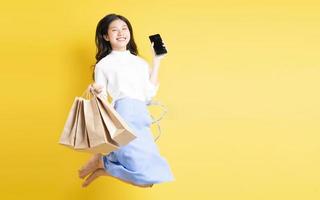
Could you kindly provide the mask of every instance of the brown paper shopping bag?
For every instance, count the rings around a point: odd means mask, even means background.
[[[107,101],[106,99],[87,90],[86,93],[86,98],[80,97],[76,97],[71,108],[60,139],[59,143],[78,151],[94,153],[101,153],[106,154],[117,149],[121,146],[127,144],[131,141],[136,138],[132,131],[120,116]]]
[[[83,99],[79,98],[79,104],[78,102],[79,108],[77,118],[76,129],[76,133],[74,137],[74,149],[79,149],[79,150],[88,148],[90,147],[89,140],[85,124],[84,114],[83,103]]]
[[[80,149],[78,150],[89,148],[89,143],[88,139],[84,122],[83,109],[83,103],[81,98],[77,97],[76,97],[73,104],[68,117],[62,134],[59,143],[75,149]]]
[[[73,105],[70,111],[64,130],[60,139],[59,143],[80,152],[97,153],[107,154],[119,148],[116,142],[112,140],[107,131],[102,121],[96,104],[94,99],[87,100],[81,97],[76,97]]]
[[[127,144],[132,140],[136,138],[136,137],[133,132],[133,131],[122,118],[112,106],[103,98],[102,94],[100,95],[96,95],[95,99],[98,105],[100,111],[101,117],[102,117],[105,124],[112,139],[117,142],[118,145],[121,146]]]
[[[85,125],[88,137],[90,147],[88,151],[94,152],[107,153],[108,153],[115,150],[119,147],[115,141],[111,138],[100,114],[99,108],[96,102],[95,97],[94,95],[91,99],[87,100],[83,100],[83,108]]]
[[[68,146],[74,146],[75,137],[77,124],[77,120],[79,112],[79,102],[80,102],[78,97],[76,97],[69,112],[69,114],[66,122],[62,133],[60,138],[59,143]]]

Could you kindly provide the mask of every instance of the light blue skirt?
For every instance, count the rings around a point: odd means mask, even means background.
[[[104,167],[105,169],[111,176],[140,185],[146,185],[171,181],[175,179],[166,160],[160,155],[152,134],[150,128],[152,121],[152,119],[147,108],[146,102],[136,99],[126,97],[118,100],[114,103],[114,108],[132,129],[137,138],[132,141],[128,144],[115,151],[103,157]]]

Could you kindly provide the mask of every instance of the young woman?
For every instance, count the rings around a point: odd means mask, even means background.
[[[132,27],[129,21],[125,17],[115,14],[109,14],[99,21],[96,30],[96,44],[97,48],[96,63],[94,70],[94,78],[95,82],[91,88],[94,93],[101,93],[106,97],[111,96],[113,100],[111,104],[132,129],[137,137],[133,141],[108,155],[96,154],[79,170],[79,178],[86,178],[83,184],[83,188],[87,186],[99,176],[111,176],[134,185],[144,187],[150,187],[154,184],[164,182],[172,181],[174,178],[167,162],[160,154],[158,149],[154,141],[150,128],[152,119],[147,109],[147,104],[157,92],[159,87],[158,76],[160,61],[164,56],[156,56],[153,47],[153,42],[151,47],[153,54],[153,68],[149,68],[148,63],[138,55],[137,47],[134,40]]]

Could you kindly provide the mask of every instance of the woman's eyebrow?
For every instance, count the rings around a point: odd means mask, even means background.
[[[118,28],[114,26],[113,26],[110,28]],[[127,25],[122,25],[122,27],[126,26],[127,28]]]

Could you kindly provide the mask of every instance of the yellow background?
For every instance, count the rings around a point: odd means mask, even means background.
[[[320,4],[315,1],[222,1],[199,0],[195,1],[180,0],[166,1],[114,1],[71,1],[31,1],[7,1],[1,3],[0,12],[1,29],[0,34],[1,97],[0,194],[0,199],[52,199],[56,200],[113,199],[188,199],[255,200],[270,199],[311,200],[320,199],[320,97],[319,93],[320,77]],[[161,153],[169,161],[177,181],[158,185],[150,189],[137,188],[108,177],[99,178],[86,189],[81,188],[82,181],[77,177],[77,171],[89,157],[88,153],[77,153],[57,144],[66,118],[74,97],[81,94],[91,81],[91,66],[95,61],[94,35],[97,22],[105,15],[113,12],[126,16],[133,25],[136,42],[142,56],[151,61],[150,44],[147,36],[159,32],[165,41],[169,53],[163,60],[160,71],[160,88],[155,100],[160,100],[169,107],[169,112],[162,122],[163,134],[158,143]]]

